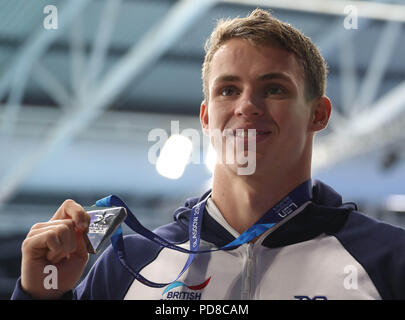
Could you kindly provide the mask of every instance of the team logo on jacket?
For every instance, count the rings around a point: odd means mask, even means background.
[[[294,298],[298,300],[328,300],[326,296],[312,296],[314,297],[303,295],[295,295]]]
[[[212,277],[210,277],[203,282],[199,284],[193,285],[188,285],[183,282],[179,281],[174,282],[168,285],[163,292],[161,296],[167,296],[162,299],[173,300],[200,300],[202,294],[201,290],[205,288],[209,283]],[[187,289],[186,290],[178,291],[172,291],[173,289],[178,287],[182,287]]]

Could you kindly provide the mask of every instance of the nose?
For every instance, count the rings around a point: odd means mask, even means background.
[[[235,109],[235,115],[239,117],[249,118],[250,117],[258,117],[263,115],[263,109],[261,106],[260,102],[255,96],[253,92],[244,92],[239,100],[236,108]]]

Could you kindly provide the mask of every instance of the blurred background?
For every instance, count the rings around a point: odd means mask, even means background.
[[[152,228],[171,221],[173,210],[182,205],[186,198],[199,195],[210,187],[211,175],[209,146],[200,129],[198,114],[202,98],[201,67],[204,55],[203,45],[219,18],[244,16],[257,7],[271,9],[274,15],[300,29],[316,43],[329,66],[327,95],[331,98],[334,108],[329,127],[316,137],[313,161],[313,178],[326,182],[343,195],[344,201],[355,201],[366,214],[399,226],[405,225],[405,1],[273,0],[262,1],[164,0],[0,0],[0,299],[9,299],[20,271],[21,243],[33,223],[48,220],[63,201],[69,197],[86,206],[107,195],[115,194],[124,199],[145,226]],[[195,139],[184,138],[190,131]],[[171,134],[178,138],[166,140]]]

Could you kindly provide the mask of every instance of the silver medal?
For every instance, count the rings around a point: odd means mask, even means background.
[[[83,235],[87,245],[87,249],[89,253],[96,254],[107,240],[110,238],[124,220],[127,214],[125,208],[121,207],[92,207],[88,208],[85,208],[86,212],[90,215],[90,222],[88,234]]]

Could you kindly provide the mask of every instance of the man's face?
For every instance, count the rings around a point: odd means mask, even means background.
[[[230,129],[235,133],[237,129],[256,129],[256,147],[255,154],[258,170],[262,171],[271,168],[291,168],[298,165],[303,161],[310,162],[313,132],[310,128],[313,116],[311,105],[305,99],[303,71],[293,54],[274,46],[252,46],[247,40],[239,39],[233,39],[228,41],[218,49],[211,62],[210,71],[208,79],[209,101],[202,103],[200,116],[202,125],[205,131],[215,129],[221,130]],[[233,137],[234,141],[243,141],[247,147],[247,137]]]

